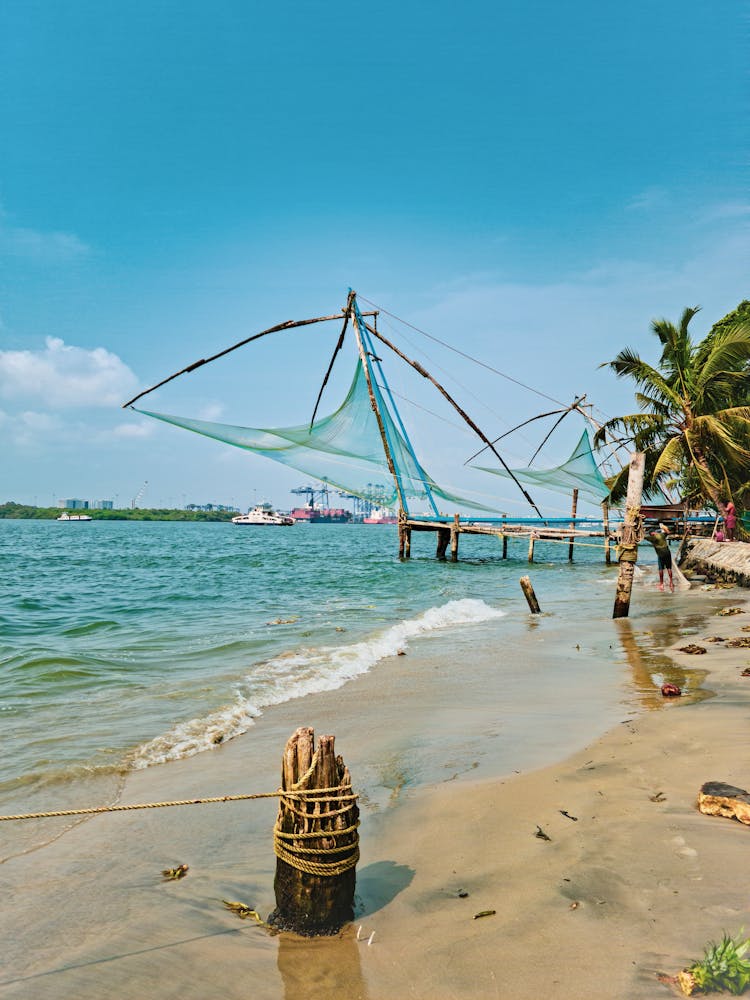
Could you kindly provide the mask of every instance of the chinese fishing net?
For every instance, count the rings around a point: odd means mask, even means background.
[[[562,464],[554,468],[541,470],[523,469],[513,469],[513,476],[524,484],[533,485],[555,492],[571,493],[573,489],[578,489],[580,495],[599,505],[608,497],[609,491],[595,460],[587,431],[585,429],[571,456]],[[475,466],[483,471],[510,479],[510,473],[503,469]]]
[[[331,415],[318,419],[312,424],[278,428],[246,427],[199,420],[134,408],[140,413],[279,462],[346,492],[381,506],[394,507],[398,505],[398,494],[385,456],[380,429],[371,405],[365,374],[359,360],[349,392],[340,407]],[[386,406],[380,406],[381,416],[396,472],[405,498],[420,501],[429,500],[428,493],[450,503],[450,514],[458,506],[493,513],[499,509],[454,494],[440,487],[426,472],[416,459]]]

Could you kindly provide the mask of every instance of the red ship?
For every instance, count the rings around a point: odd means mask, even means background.
[[[296,522],[323,523],[346,523],[352,520],[352,515],[351,511],[341,508],[323,508],[313,505],[306,505],[303,507],[298,507],[291,510],[290,515]]]

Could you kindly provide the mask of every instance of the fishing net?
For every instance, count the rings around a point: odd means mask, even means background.
[[[608,497],[609,491],[596,463],[587,431],[585,429],[573,452],[567,461],[556,467],[544,470],[520,469],[512,470],[514,476],[524,484],[537,486],[555,492],[571,493],[573,489],[578,489],[581,496],[600,504]],[[485,472],[511,479],[510,473],[504,469],[475,466]]]
[[[312,424],[278,428],[254,428],[205,421],[135,408],[137,412],[257,454],[293,468],[340,490],[384,507],[397,507],[398,494],[385,457],[380,430],[372,408],[363,367],[358,361],[349,392],[340,407],[331,415],[318,419]],[[416,459],[386,406],[380,406],[381,415],[397,475],[405,498],[421,501],[428,500],[428,493],[451,503],[450,514],[459,506],[494,513],[500,510],[454,494],[436,484]]]

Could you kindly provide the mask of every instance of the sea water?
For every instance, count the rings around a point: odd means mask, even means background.
[[[545,644],[542,632],[536,636],[517,581],[529,571],[524,540],[511,541],[506,561],[497,538],[463,537],[459,563],[435,561],[435,534],[414,534],[413,559],[399,562],[395,527],[355,525],[296,525],[290,528],[240,527],[227,523],[116,521],[73,522],[0,520],[0,710],[4,751],[0,759],[0,802],[43,799],[51,784],[144,768],[209,751],[248,731],[270,706],[336,689],[406,652],[411,657],[432,657],[449,666],[435,675],[433,695],[446,712],[461,699],[461,685],[481,704],[483,685],[514,693],[514,717],[540,698],[540,677],[529,670],[529,660],[545,657],[554,664],[554,687],[560,696],[575,675],[581,681],[580,644],[598,621],[600,646],[620,668],[602,671],[595,682],[614,714],[623,713],[622,656],[608,631],[616,569],[604,566],[602,547],[577,545],[573,565],[567,561],[567,545],[538,542],[532,576],[543,608],[563,627],[578,629]],[[481,649],[505,650],[485,679],[482,674]],[[586,710],[601,729],[602,699]],[[475,650],[476,669],[467,660],[467,650]]]

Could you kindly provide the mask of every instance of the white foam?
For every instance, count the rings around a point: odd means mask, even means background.
[[[155,764],[192,756],[247,731],[262,708],[314,693],[333,690],[369,670],[382,659],[396,655],[407,648],[409,639],[424,637],[448,627],[475,624],[504,616],[506,612],[490,606],[481,600],[466,598],[429,609],[416,618],[402,621],[366,640],[343,646],[301,650],[274,658],[253,668],[237,692],[235,701],[205,717],[196,718],[177,725],[168,732],[136,748],[126,761],[136,770]]]

